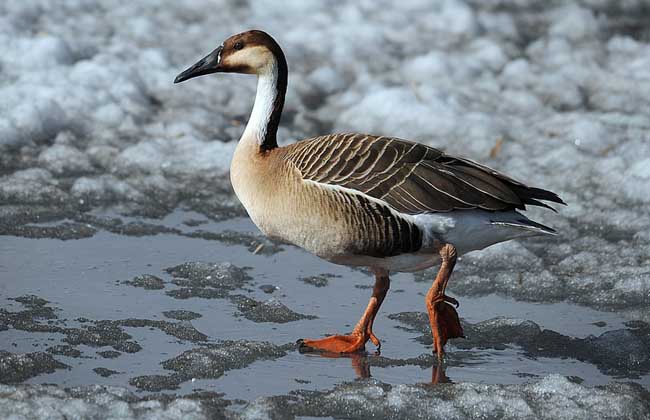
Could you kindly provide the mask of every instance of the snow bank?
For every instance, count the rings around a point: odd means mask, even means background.
[[[439,418],[452,419],[481,418],[518,419],[586,419],[590,418],[609,419],[625,418],[640,419],[648,415],[648,408],[641,390],[628,385],[618,384],[600,388],[591,388],[580,385],[558,375],[551,375],[525,385],[485,385],[475,384],[403,385],[391,386],[372,380],[340,385],[331,391],[297,393],[297,395],[259,399],[247,406],[241,415],[245,419],[273,418],[278,414],[321,417],[419,419]]]
[[[603,387],[589,388],[558,375],[551,375],[523,385],[484,385],[478,384],[404,385],[390,386],[374,380],[368,380],[339,385],[328,391],[298,391],[293,394],[258,399],[246,405],[240,412],[224,408],[229,402],[209,393],[188,398],[169,396],[140,397],[122,388],[101,386],[62,389],[54,386],[31,385],[11,386],[0,385],[0,409],[6,415],[22,418],[38,418],[45,412],[50,416],[81,418],[141,419],[174,418],[194,419],[223,418],[251,419],[270,418],[294,418],[301,416],[345,418],[373,418],[416,419],[437,418],[454,419],[477,418],[522,419],[642,419],[650,415],[646,397],[640,388],[625,384],[614,384]]]

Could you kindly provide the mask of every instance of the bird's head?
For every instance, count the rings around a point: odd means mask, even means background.
[[[277,42],[265,32],[258,30],[252,30],[234,35],[225,40],[222,44],[205,57],[181,73],[175,78],[174,83],[178,83],[199,76],[219,72],[254,74],[258,75],[271,72],[281,59],[284,63],[284,56]]]

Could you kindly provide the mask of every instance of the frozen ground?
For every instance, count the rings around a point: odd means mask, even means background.
[[[337,417],[388,414],[395,416],[541,418],[645,418],[649,416],[650,229],[650,2],[642,0],[535,0],[401,1],[397,10],[392,2],[295,2],[192,0],[172,1],[34,0],[0,2],[0,279],[0,383],[0,411],[37,418],[48,407],[63,415],[101,416],[108,409],[116,417],[241,416],[245,418]],[[253,27],[266,29],[282,44],[290,64],[289,92],[280,137],[284,142],[329,132],[352,130],[410,138],[481,161],[526,182],[558,192],[569,204],[558,212],[530,211],[536,219],[561,231],[559,238],[506,243],[462,258],[449,288],[461,301],[460,313],[473,336],[454,342],[445,376],[454,384],[423,386],[436,372],[421,319],[422,297],[432,273],[398,276],[380,321],[385,354],[357,359],[325,359],[296,353],[291,344],[297,337],[347,329],[367,300],[369,279],[364,273],[331,266],[299,251],[259,237],[232,194],[227,175],[229,159],[250,110],[255,84],[251,77],[222,75],[173,86],[173,77],[233,33]]]

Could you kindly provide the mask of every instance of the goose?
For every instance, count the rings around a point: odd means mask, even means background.
[[[511,239],[539,235],[556,235],[556,230],[531,220],[519,212],[528,205],[545,207],[555,211],[547,202],[565,204],[557,194],[540,188],[530,187],[488,167],[465,158],[453,156],[426,145],[393,137],[353,133],[333,134],[302,140],[280,148],[276,138],[287,89],[288,68],[284,53],[277,42],[268,34],[259,30],[250,30],[230,37],[208,55],[178,75],[174,83],[217,72],[257,75],[257,90],[251,114],[231,160],[230,178],[234,191],[256,226],[268,237],[295,245],[335,264],[368,268],[376,278],[370,301],[358,322],[350,334],[298,340],[299,349],[336,354],[362,352],[369,340],[380,350],[381,342],[373,332],[373,322],[389,289],[391,272],[412,272],[425,269],[440,263],[440,268],[425,298],[433,339],[433,350],[442,361],[447,339],[464,336],[457,312],[458,301],[444,292],[459,255]]]

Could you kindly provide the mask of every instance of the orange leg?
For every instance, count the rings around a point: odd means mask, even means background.
[[[444,346],[449,338],[464,337],[462,328],[459,321],[458,315],[452,304],[458,307],[458,302],[454,299],[445,295],[445,291],[448,281],[456,262],[456,249],[450,244],[446,244],[439,251],[442,260],[440,269],[431,287],[426,296],[426,303],[429,316],[433,340],[434,351],[437,355],[439,360],[442,360],[444,356]]]
[[[375,270],[375,284],[371,298],[363,315],[352,331],[349,335],[337,335],[328,337],[321,339],[304,339],[298,340],[300,350],[305,351],[311,350],[336,353],[352,353],[364,350],[366,341],[370,340],[380,349],[381,345],[380,341],[374,334],[372,330],[373,323],[380,306],[384,299],[389,288],[390,282],[387,271],[383,270]]]

